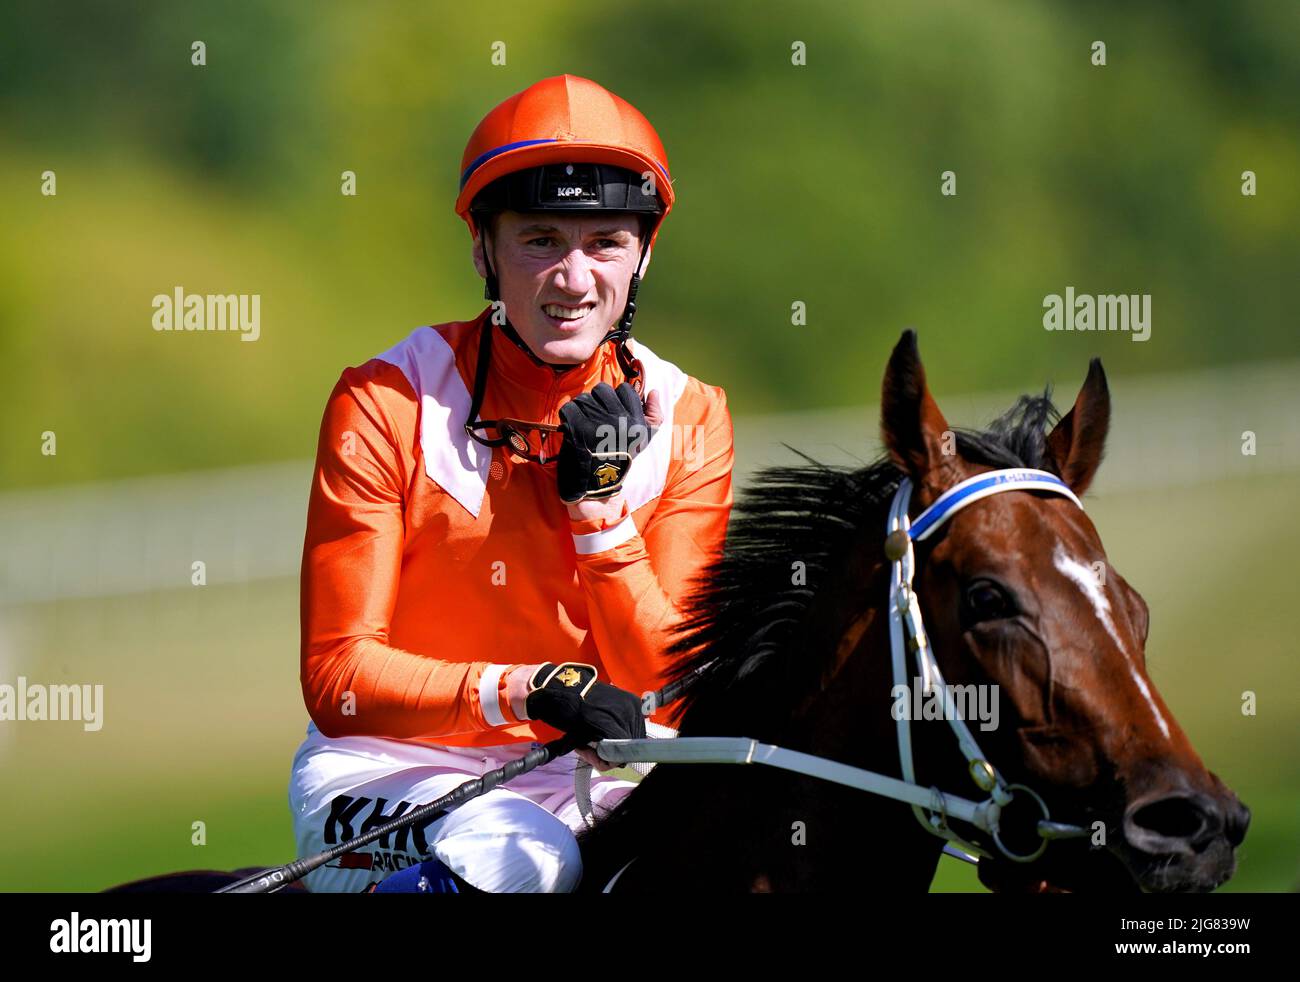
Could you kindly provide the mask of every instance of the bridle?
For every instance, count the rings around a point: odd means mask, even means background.
[[[917,565],[913,545],[930,537],[961,510],[989,496],[1012,491],[1036,491],[1066,497],[1082,509],[1082,503],[1064,481],[1049,472],[1028,468],[1007,468],[987,472],[961,482],[945,492],[911,522],[908,516],[913,484],[905,477],[900,483],[891,504],[886,527],[885,554],[890,563],[889,621],[893,683],[910,688],[906,674],[908,653],[912,653],[926,695],[937,692],[974,784],[989,796],[979,803],[916,783],[908,713],[898,719],[897,738],[902,780],[820,757],[739,737],[679,737],[674,739],[600,740],[596,753],[611,763],[651,762],[764,764],[871,792],[909,805],[926,830],[978,856],[991,857],[990,851],[963,838],[948,823],[954,818],[989,834],[1001,855],[1014,862],[1029,863],[1041,856],[1050,840],[1086,837],[1090,832],[1081,826],[1053,821],[1042,797],[1024,784],[1008,783],[982,751],[956,706],[951,686],[944,680],[925,630],[922,612],[912,585]],[[1020,794],[1042,813],[1035,826],[1041,842],[1032,853],[1016,853],[1002,841],[1001,816]],[[666,701],[667,690],[647,695],[649,712]],[[673,689],[673,699],[685,688],[679,682]],[[697,673],[687,683],[702,677]]]
[[[951,687],[944,680],[924,626],[921,609],[912,584],[916,569],[915,544],[929,538],[962,509],[987,497],[1010,491],[1039,491],[1066,497],[1082,509],[1082,503],[1064,481],[1049,472],[1028,468],[1007,468],[984,473],[959,483],[942,494],[911,523],[908,516],[912,485],[908,477],[902,480],[892,502],[887,523],[885,553],[891,563],[889,611],[891,658],[895,686],[909,687],[906,672],[907,653],[913,654],[925,697],[937,692],[942,698],[944,711],[976,786],[990,795],[991,813],[987,831],[1004,857],[1016,862],[1031,862],[1042,854],[1049,839],[1086,836],[1086,829],[1052,822],[1045,801],[1024,784],[1008,784],[981,749],[963,718],[957,713]],[[1037,829],[1042,840],[1034,852],[1022,855],[1009,849],[1001,838],[999,815],[1015,798],[1014,791],[1022,791],[1043,813]],[[945,796],[936,791],[936,808],[928,809],[913,803],[912,810],[924,828],[979,855],[988,855],[987,851],[961,837],[948,826]],[[901,714],[896,723],[901,772],[906,783],[915,785],[909,714]]]

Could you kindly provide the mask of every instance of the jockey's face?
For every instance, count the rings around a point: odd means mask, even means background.
[[[554,212],[523,213],[505,210],[488,232],[492,267],[497,276],[506,316],[535,355],[551,364],[578,364],[590,358],[599,342],[622,315],[631,278],[640,255],[641,245],[637,215],[625,213],[592,213],[578,216]],[[576,319],[564,320],[546,313],[552,304],[586,313]],[[474,261],[480,276],[486,277],[480,234],[474,241]],[[642,277],[651,257],[647,251]]]

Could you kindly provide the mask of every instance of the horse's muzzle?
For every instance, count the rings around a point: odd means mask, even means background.
[[[1234,848],[1243,841],[1250,819],[1250,812],[1232,793],[1208,793],[1197,790],[1164,791],[1145,795],[1130,803],[1125,812],[1123,822],[1126,862],[1145,889],[1158,892],[1190,891],[1199,892],[1211,890],[1225,882],[1235,870]]]

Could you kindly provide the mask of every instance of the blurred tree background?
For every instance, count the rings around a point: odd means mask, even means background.
[[[929,368],[971,390],[1036,385],[1101,352],[1111,372],[1144,373],[1300,354],[1290,290],[1300,252],[1299,5],[1284,3],[1201,4],[719,3],[668,2],[631,13],[581,1],[488,8],[446,3],[7,3],[0,15],[0,354],[10,369],[0,423],[1,471],[10,487],[311,455],[322,402],[343,367],[364,361],[421,324],[472,318],[483,306],[465,227],[453,213],[461,151],[472,128],[490,107],[539,78],[565,72],[592,77],[642,108],[664,138],[680,201],[659,239],[638,318],[639,337],[705,380],[726,386],[735,413],[858,404],[873,396],[883,356],[903,325],[919,328]],[[190,293],[261,293],[262,340],[152,332],[150,299],[181,284]],[[1152,294],[1152,340],[1043,331],[1042,299],[1071,285],[1082,292]],[[32,420],[60,433],[57,460],[33,453]],[[45,169],[58,174],[57,198],[37,193]],[[357,197],[339,194],[341,171],[358,173]],[[1242,170],[1257,172],[1259,196],[1240,194]],[[942,171],[957,173],[957,196],[939,195]],[[807,303],[807,326],[790,326],[792,301]],[[1092,41],[1107,42],[1106,67],[1090,64]],[[190,65],[192,41],[207,44],[207,66]],[[807,66],[791,65],[793,41],[807,44]],[[506,43],[507,65],[490,63],[495,41]]]
[[[1196,369],[1227,380],[1236,366],[1300,364],[1294,299],[1300,232],[1300,4],[1284,2],[806,2],[460,4],[447,2],[130,2],[9,0],[0,7],[0,360],[6,368],[0,427],[0,526],[17,535],[48,502],[65,552],[79,548],[77,517],[103,501],[155,501],[129,484],[63,499],[57,486],[174,474],[173,501],[203,493],[208,471],[311,459],[324,401],[344,367],[362,363],[422,325],[472,318],[485,306],[465,227],[452,211],[467,136],[489,108],[541,78],[566,72],[594,79],[640,108],[663,136],[677,193],[640,298],[636,335],[693,375],[726,388],[740,441],[771,437],[767,424],[796,411],[862,407],[877,399],[884,360],[903,327],[916,327],[936,393],[1033,391],[1054,380],[1071,399],[1089,356],[1102,355],[1117,393]],[[266,580],[237,576],[258,558],[236,555],[226,581],[191,591],[187,559],[173,588],[24,591],[28,565],[0,577],[0,680],[105,680],[111,723],[92,739],[48,723],[0,731],[0,771],[29,807],[9,810],[0,854],[0,889],[92,888],[165,869],[288,861],[292,847],[283,787],[306,718],[297,688],[297,602],[292,551],[300,542],[307,473],[241,486],[240,511],[284,490],[287,557]],[[1300,685],[1296,685],[1289,556],[1300,550],[1294,507],[1300,478],[1283,468],[1265,481],[1226,471],[1174,496],[1138,488],[1089,505],[1116,562],[1152,602],[1152,673],[1202,753],[1257,813],[1235,890],[1294,887],[1300,814]],[[1152,338],[1044,331],[1043,299],[1072,285],[1079,293],[1152,295]],[[186,292],[261,295],[261,339],[152,330],[153,296]],[[145,556],[128,519],[85,546],[107,564]],[[214,508],[172,537],[185,547],[231,526]],[[1190,429],[1163,460],[1198,459],[1205,431]],[[1217,440],[1240,462],[1229,387]],[[213,829],[208,852],[195,860],[189,828],[199,818]],[[1238,693],[1260,690],[1260,719],[1242,721]],[[971,890],[973,879],[949,869],[939,887]],[[340,194],[341,172],[357,173],[357,196]],[[956,172],[957,196],[940,195],[941,173]],[[42,432],[57,432],[58,455],[41,454]],[[43,172],[57,174],[57,197],[40,194]],[[1258,175],[1258,195],[1240,193],[1246,170]],[[807,324],[791,325],[793,302],[807,304]],[[206,44],[206,66],[190,64],[193,42]],[[1106,42],[1106,66],[1092,64],[1093,42]],[[794,43],[806,44],[806,65],[791,64]]]

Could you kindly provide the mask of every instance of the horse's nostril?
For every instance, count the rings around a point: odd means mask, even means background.
[[[1225,833],[1231,845],[1235,847],[1241,844],[1248,828],[1251,816],[1250,810],[1237,800],[1228,809],[1228,819],[1226,824]]]
[[[1224,829],[1224,816],[1216,802],[1207,796],[1182,794],[1173,794],[1147,802],[1131,811],[1125,824],[1127,837],[1134,846],[1155,853],[1198,851]]]

